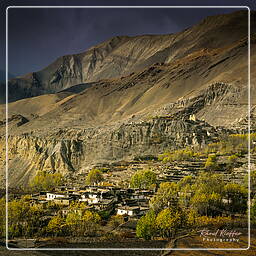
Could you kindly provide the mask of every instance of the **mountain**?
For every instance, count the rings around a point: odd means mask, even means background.
[[[132,159],[139,155],[156,155],[168,149],[190,146],[201,146],[214,141],[226,134],[247,131],[248,107],[248,61],[247,12],[240,11],[229,14],[208,17],[198,24],[179,33],[167,35],[147,35],[131,37],[125,36],[112,38],[90,49],[83,53],[61,57],[44,69],[9,81],[9,159],[10,184],[14,186],[28,183],[38,170],[58,171],[66,175],[83,173],[93,166],[101,163]],[[256,44],[255,23],[255,12],[252,12],[251,47],[251,66],[256,64],[255,48]],[[0,109],[0,132],[3,141],[5,130],[5,105],[1,104]],[[252,116],[255,116],[255,73],[251,73],[251,82]],[[4,156],[4,143],[0,143],[0,155]]]
[[[247,11],[240,11],[227,15],[221,15],[209,17],[198,24],[179,33],[167,35],[147,35],[131,37],[126,36],[114,37],[80,54],[68,55],[61,57],[41,71],[30,73],[24,76],[10,80],[9,85],[9,101],[50,93],[54,93],[78,84],[98,81],[102,79],[119,77],[140,71],[158,62],[171,63],[192,53],[206,48],[210,50],[227,46],[247,36],[248,29],[247,26]],[[251,14],[253,20],[255,20],[255,12]],[[255,27],[252,23],[252,32],[255,32]]]

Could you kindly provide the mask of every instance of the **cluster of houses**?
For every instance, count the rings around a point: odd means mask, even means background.
[[[102,186],[87,186],[82,189],[67,189],[64,187],[57,190],[53,192],[42,192],[32,195],[32,201],[46,206],[50,202],[60,206],[62,215],[67,215],[70,210],[70,205],[74,202],[84,202],[86,206],[84,210],[91,210],[99,212],[102,211],[108,212],[110,214],[125,215],[131,217],[138,218],[146,213],[149,209],[149,202],[150,198],[154,195],[154,191],[148,190],[143,190],[127,188],[127,189],[120,188],[109,186],[110,187]]]

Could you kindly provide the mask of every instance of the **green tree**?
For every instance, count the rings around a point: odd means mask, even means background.
[[[256,170],[252,170],[250,174],[251,182],[250,181],[251,185],[251,189],[254,193],[256,190]],[[248,185],[248,180],[247,183]]]
[[[223,194],[224,190],[224,186],[225,184],[223,175],[219,174],[210,174],[206,172],[201,172],[203,173],[200,173],[195,182],[193,186],[195,191],[198,191],[198,189],[205,193],[209,193],[214,192],[219,194]]]
[[[9,236],[12,237],[19,237],[21,236],[26,237],[33,236],[40,232],[41,226],[41,219],[44,214],[44,210],[40,204],[30,205],[30,203],[27,199],[29,198],[25,197],[19,200],[14,200],[8,203],[8,224]]]
[[[153,171],[149,170],[139,170],[141,171],[137,171],[132,177],[130,183],[131,187],[135,188],[146,189],[150,188],[150,186],[156,183],[156,175]]]
[[[208,216],[209,215],[213,215],[217,213],[215,212],[220,210],[218,209],[221,209],[221,196],[218,194],[214,192],[210,193],[202,193],[202,191],[198,191],[200,192],[195,193],[191,200],[191,204],[194,210],[195,208],[196,210],[199,214]]]
[[[217,169],[218,166],[217,161],[217,156],[214,154],[210,154],[210,156],[209,154],[205,164],[205,169],[208,170],[212,171]]]
[[[251,170],[250,173],[250,186],[252,194],[255,195],[256,193],[256,170]],[[248,179],[249,175],[247,174],[246,173],[244,180],[244,187],[248,188]]]
[[[165,238],[174,237],[177,231],[177,229],[181,227],[183,222],[183,217],[181,212],[173,209],[171,208],[167,208],[163,210],[157,215],[156,222],[157,228],[158,228],[162,237],[167,237]]]
[[[236,166],[238,160],[238,156],[236,155],[232,155],[228,157],[227,162],[227,168],[231,170]]]
[[[150,207],[157,213],[165,208],[172,206],[177,206],[178,202],[178,197],[179,187],[176,183],[172,182],[165,182],[161,183],[159,188],[157,192],[152,198],[150,201]]]
[[[181,208],[185,208],[189,206],[189,203],[191,198],[193,194],[192,193],[192,186],[194,182],[195,182],[193,177],[191,176],[185,176],[177,183],[179,188],[179,205]]]
[[[45,171],[39,171],[36,175],[31,181],[30,184],[29,184],[33,191],[40,191],[45,190],[45,191],[54,189],[54,188],[64,184],[64,178],[62,175],[62,174],[55,172],[57,173],[48,173]]]
[[[97,169],[92,169],[88,174],[86,179],[86,183],[90,185],[94,184],[98,184],[100,182],[104,180],[103,175],[101,171]]]
[[[222,201],[224,194],[224,188],[225,184],[223,180],[223,176],[221,175],[205,173],[201,173],[194,183],[191,187],[193,194],[191,198],[190,203],[193,209],[195,209],[199,214],[204,215],[214,215],[219,213],[222,208]]]
[[[83,236],[90,235],[94,235],[98,227],[98,225],[101,219],[99,215],[88,210],[84,211],[86,212],[71,212],[67,215],[66,220],[66,224],[69,231],[72,235],[78,235]]]
[[[154,211],[150,210],[146,215],[141,217],[138,222],[136,228],[136,236],[143,239],[148,240],[152,239],[156,234],[157,229],[156,228],[156,216],[154,212]]]
[[[65,219],[59,215],[55,216],[49,221],[49,222],[47,226],[47,232],[55,236],[64,235],[66,234],[66,226]]]
[[[198,216],[199,216],[197,211],[194,209],[191,208],[187,210],[186,213],[186,225],[189,227],[195,228],[197,225],[197,220]]]
[[[158,160],[160,160],[164,162],[178,161],[182,161],[192,159],[195,157],[197,157],[201,155],[197,153],[195,153],[192,149],[188,148],[184,148],[186,149],[180,149],[173,151],[167,151],[162,154],[161,153],[158,157]]]
[[[186,176],[181,179],[178,183],[179,187],[182,189],[184,186],[191,185],[195,182],[194,181],[193,177],[189,175],[190,176]]]
[[[244,186],[237,184],[233,183],[229,183],[225,185],[224,189],[226,198],[228,199],[228,207],[229,211],[243,213],[245,213],[247,209],[247,196],[248,191]]]
[[[8,225],[9,237],[13,237],[26,236],[27,234],[28,228],[29,228],[27,224],[29,209],[29,203],[27,202],[23,202],[20,200],[14,200],[8,203]]]
[[[5,236],[6,222],[6,202],[5,197],[2,197],[0,200],[0,237],[4,237]]]

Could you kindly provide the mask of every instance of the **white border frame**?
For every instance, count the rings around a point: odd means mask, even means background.
[[[250,115],[251,99],[250,92],[251,88],[250,83],[250,69],[251,71],[250,62],[250,8],[247,6],[8,6],[6,9],[6,249],[13,251],[70,251],[77,251],[81,250],[86,251],[132,251],[136,250],[141,251],[199,251],[197,250],[206,251],[212,250],[219,251],[244,251],[250,249],[251,242],[250,227],[251,229],[250,220],[250,208],[251,204],[250,191],[250,129]],[[10,248],[8,245],[8,10],[11,9],[15,9],[15,8],[19,9],[28,8],[67,8],[91,8],[95,9],[98,8],[104,8],[108,9],[113,8],[127,8],[131,9],[142,8],[176,8],[183,9],[188,8],[193,9],[198,8],[198,9],[202,8],[206,9],[211,8],[228,9],[226,8],[235,9],[248,9],[248,246],[245,248]]]

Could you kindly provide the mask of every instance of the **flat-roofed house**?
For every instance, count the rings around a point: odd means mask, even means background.
[[[140,207],[136,206],[121,206],[117,208],[117,215],[123,215],[134,216],[138,214],[140,210]]]
[[[67,197],[67,195],[63,193],[51,193],[47,192],[46,195],[46,200],[54,200],[56,198],[63,198]]]
[[[147,213],[149,209],[148,207],[134,206],[130,206],[124,205],[126,206],[119,206],[117,209],[117,215],[127,215],[131,217],[138,217],[143,215]]]
[[[53,202],[59,205],[69,206],[69,205],[71,201],[71,199],[69,198],[61,197],[57,197],[56,199],[55,197],[53,201],[55,201]]]

